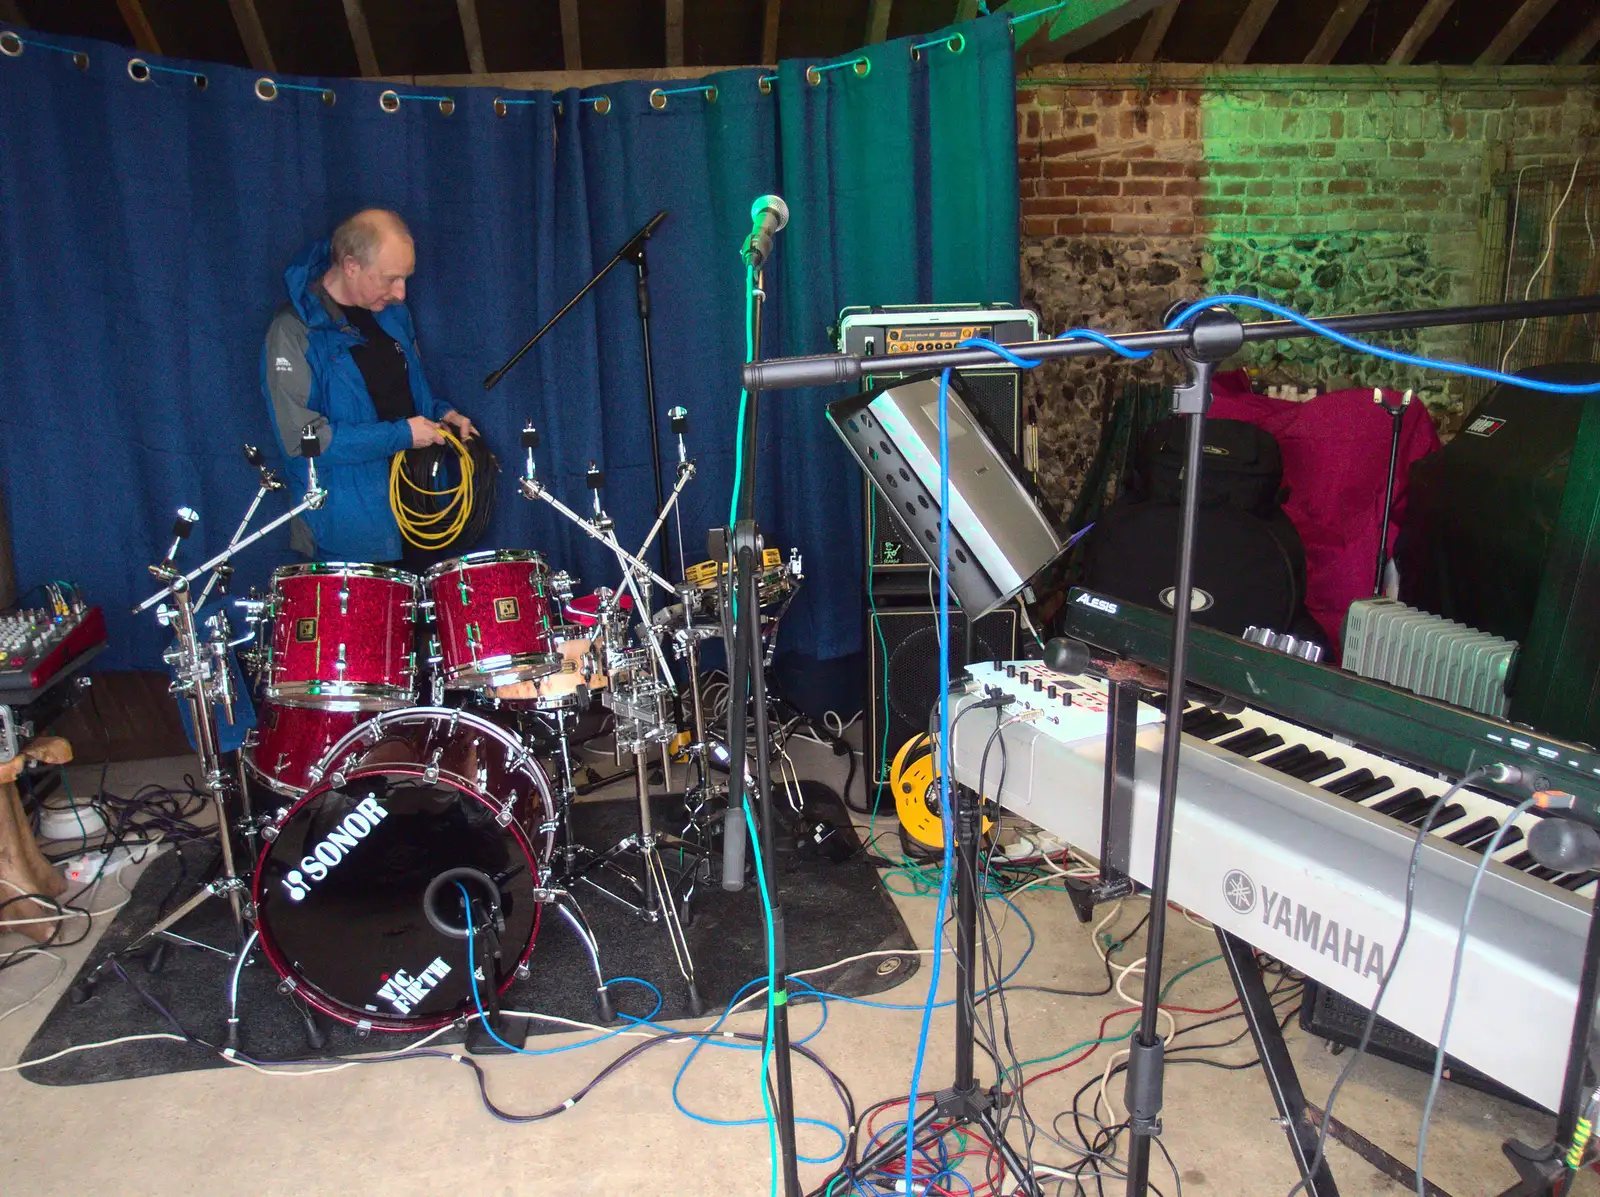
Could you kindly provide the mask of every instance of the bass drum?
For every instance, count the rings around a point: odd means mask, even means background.
[[[379,714],[341,738],[322,763],[324,779],[278,817],[257,865],[252,889],[262,949],[275,970],[310,1005],[353,1026],[408,1032],[432,1030],[473,1012],[461,888],[464,884],[477,908],[491,901],[499,906],[501,966],[495,975],[483,943],[475,944],[476,964],[498,991],[506,989],[532,953],[541,914],[532,892],[544,884],[554,844],[555,810],[546,774],[520,740],[492,721],[468,712],[443,708],[413,708]]]

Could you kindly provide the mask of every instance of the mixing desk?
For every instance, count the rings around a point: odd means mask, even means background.
[[[43,686],[64,666],[85,652],[106,640],[106,630],[101,607],[73,607],[60,616],[45,608],[9,612],[0,616],[0,701],[6,691],[36,689]]]

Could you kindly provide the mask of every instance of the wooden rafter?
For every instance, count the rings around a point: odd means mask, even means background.
[[[864,44],[875,44],[886,40],[892,5],[892,0],[871,0],[868,17],[867,30]]]
[[[117,0],[117,7],[138,49],[146,54],[160,54],[162,51],[143,8],[141,0]]]
[[[1225,64],[1241,64],[1246,62],[1261,32],[1276,7],[1278,0],[1251,0],[1232,33],[1218,60]]]
[[[957,0],[956,9],[953,20],[958,23],[974,19],[979,15],[979,5],[978,0]]]
[[[1151,13],[1163,4],[1163,0],[1083,0],[1078,4],[1036,20],[1022,20],[1022,9],[1017,10],[1018,69],[1062,61],[1118,29]],[[1028,11],[1043,7],[1035,2]]]
[[[1581,32],[1565,46],[1555,60],[1556,65],[1576,65],[1582,63],[1600,41],[1600,11],[1597,11]]]
[[[487,66],[475,0],[457,0],[458,9],[470,70],[474,74],[487,74]]]
[[[684,0],[665,0],[665,34],[666,64],[671,67],[684,65]]]
[[[1169,0],[1150,14],[1131,61],[1139,63],[1154,62],[1178,8],[1179,0]]]
[[[272,52],[255,5],[255,0],[229,0],[229,5],[250,65],[255,70],[273,74],[276,69]]]
[[[559,7],[564,66],[567,71],[583,70],[582,63],[578,0],[560,0]]]
[[[360,72],[363,77],[373,77],[379,75],[379,67],[361,0],[343,0],[343,5]]]
[[[1476,61],[1478,66],[1499,66],[1505,64],[1554,6],[1556,0],[1524,0]]]
[[[1388,60],[1390,66],[1399,66],[1410,64],[1453,4],[1454,0],[1428,0],[1403,36]]]
[[[765,4],[761,61],[765,65],[777,64],[780,8],[780,0],[765,0]]]
[[[1305,64],[1318,65],[1328,65],[1345,43],[1355,24],[1368,7],[1369,0],[1339,0],[1313,46],[1304,59]]]
[[[17,28],[28,28],[29,26],[16,0],[0,0],[0,21]]]

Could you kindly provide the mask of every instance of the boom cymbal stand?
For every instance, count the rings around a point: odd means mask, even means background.
[[[220,873],[169,914],[99,962],[70,992],[74,1004],[89,1000],[105,968],[120,969],[120,959],[155,941],[176,942],[216,953],[231,962],[226,1040],[229,1049],[239,1046],[238,989],[240,975],[255,945],[254,910],[246,897],[247,885],[235,861],[228,791],[242,785],[222,761],[215,708],[220,705],[229,724],[233,723],[235,695],[229,664],[228,620],[221,611],[207,618],[204,638],[195,617],[199,607],[190,586],[203,572],[216,571],[202,593],[208,594],[220,580],[225,593],[230,561],[237,554],[297,516],[323,506],[327,493],[318,486],[314,460],[321,447],[312,424],[302,430],[300,452],[309,462],[306,496],[292,509],[247,537],[243,532],[265,492],[283,486],[247,447],[247,457],[262,470],[262,484],[248,514],[224,550],[187,574],[178,572],[176,557],[200,517],[188,506],[178,509],[172,541],[163,559],[148,569],[165,587],[133,608],[135,615],[157,605],[157,621],[174,631],[177,641],[163,656],[175,674],[171,689],[187,706],[202,767],[203,787],[215,810]],[[222,896],[228,900],[237,936],[235,949],[227,951],[180,934],[173,928],[210,898]],[[313,1048],[322,1046],[325,1037],[308,1010],[296,1002]]]
[[[603,474],[592,462],[586,476],[593,498],[593,513],[586,518],[561,502],[537,477],[533,457],[539,435],[530,425],[524,428],[525,469],[520,492],[530,500],[542,500],[617,556],[623,582],[599,607],[597,631],[606,643],[609,703],[615,716],[617,760],[626,752],[633,756],[640,829],[577,867],[565,881],[581,881],[644,921],[663,924],[685,983],[691,1013],[698,1016],[703,1010],[684,930],[697,874],[705,862],[706,852],[696,844],[656,832],[650,804],[647,758],[652,745],[666,745],[676,731],[662,698],[672,690],[670,666],[649,617],[652,582],[675,594],[677,588],[643,559],[697,469],[681,450],[682,416],[674,416],[674,427],[680,434],[680,459],[676,484],[659,511],[637,554],[628,552],[619,543],[600,499]],[[620,603],[623,592],[632,596],[639,618],[640,650],[628,650],[625,615]],[[669,869],[660,850],[664,846],[678,851],[690,865]],[[595,876],[599,871],[618,882],[614,889]]]

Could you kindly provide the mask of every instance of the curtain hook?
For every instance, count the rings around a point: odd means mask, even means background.
[[[652,108],[659,110],[665,109],[667,105],[667,99],[665,93],[662,89],[657,88],[652,90],[649,94],[649,102]]]
[[[761,94],[766,95],[771,94],[773,83],[778,79],[778,75],[764,75],[758,77],[758,88]]]
[[[332,107],[336,104],[337,97],[336,93],[333,89],[326,88],[321,91],[320,97],[325,106]]]
[[[195,73],[192,77],[193,82],[197,90],[203,91],[207,89],[209,82],[208,76],[202,73]]]
[[[270,102],[276,99],[278,95],[278,88],[274,81],[266,76],[257,80],[254,86],[255,95],[264,102]]]
[[[439,101],[439,108],[442,114],[447,116],[452,115],[455,109],[455,103],[452,97],[442,97]]]
[[[399,94],[392,90],[385,90],[380,94],[379,101],[380,107],[386,112],[392,114],[399,111],[401,104]]]
[[[21,38],[14,32],[10,30],[0,31],[0,52],[11,57],[20,57],[25,49]]]
[[[596,113],[602,115],[608,114],[611,110],[612,106],[611,99],[607,96],[602,96],[597,98],[593,106]]]
[[[131,79],[139,83],[148,83],[151,78],[151,71],[149,65],[143,60],[139,58],[133,58],[128,61],[127,72]]]
[[[496,115],[500,117],[505,117],[508,113],[509,109],[503,99],[496,97],[493,102],[493,109]]]

